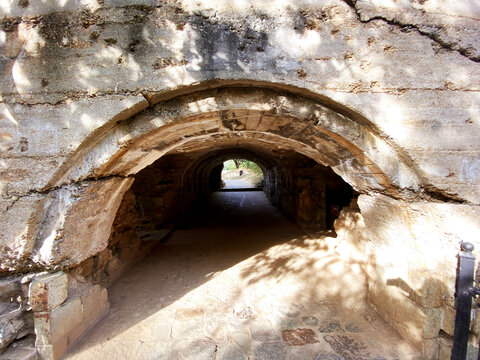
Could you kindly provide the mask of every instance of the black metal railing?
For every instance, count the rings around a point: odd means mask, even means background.
[[[454,337],[451,360],[466,360],[472,308],[472,299],[475,298],[478,306],[478,298],[480,294],[480,288],[476,287],[474,281],[475,261],[475,257],[472,252],[475,247],[470,243],[464,242],[461,246],[461,250],[458,256],[458,261],[456,285],[456,311],[455,320]],[[480,351],[477,358],[480,360]]]

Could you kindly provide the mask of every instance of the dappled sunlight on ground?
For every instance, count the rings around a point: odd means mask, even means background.
[[[417,354],[365,303],[365,282],[361,264],[352,263],[336,251],[342,239],[323,234],[315,237],[308,236],[280,215],[267,201],[262,192],[215,193],[215,201],[208,211],[200,212],[185,229],[177,231],[168,242],[159,246],[154,253],[118,281],[109,291],[111,306],[110,312],[85,339],[71,351],[69,359],[113,358],[134,359],[248,359],[415,359]]]

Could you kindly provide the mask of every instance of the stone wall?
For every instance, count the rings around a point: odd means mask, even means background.
[[[196,199],[196,195],[186,190],[182,183],[182,179],[186,168],[190,163],[190,159],[182,155],[169,155],[162,158],[136,175],[132,190],[135,195],[139,214],[139,223],[137,226],[137,230],[145,233],[147,237],[149,232],[157,232],[158,236],[166,235],[182,222],[183,217],[187,215]]]
[[[368,239],[368,282],[369,286],[368,297],[382,317],[392,324],[402,336],[423,350],[425,359],[449,359],[452,345],[455,312],[454,308],[455,278],[459,245],[463,240],[478,244],[478,234],[480,227],[477,221],[480,215],[479,210],[468,205],[439,203],[413,202],[409,203],[380,196],[369,196],[361,195],[358,202],[366,225],[366,235]],[[478,337],[478,318],[475,316],[472,326],[472,333]],[[477,347],[478,341],[472,339],[472,343]],[[478,259],[478,247],[476,253]]]
[[[137,262],[142,259],[155,244],[153,243],[142,242],[138,234],[137,228],[139,219],[137,208],[137,200],[132,190],[128,190],[124,196],[113,223],[111,232],[107,247],[98,253],[86,259],[77,266],[70,269],[70,274],[81,281],[108,288],[111,285],[127,270]]]
[[[458,245],[460,241],[475,241],[475,235],[479,229],[470,218],[479,216],[469,206],[432,203],[408,203],[381,196],[369,196],[361,195],[358,200],[353,199],[351,204],[340,212],[340,216],[335,222],[335,230],[344,241],[340,252],[353,263],[359,264],[366,277],[367,290],[366,297],[375,310],[407,340],[421,350],[424,359],[434,359],[449,360],[453,343],[455,312],[455,271],[457,264]],[[469,359],[475,358],[478,352],[479,324],[478,310],[472,310],[471,338],[469,342]]]
[[[291,177],[293,181],[292,187],[284,192],[281,197],[280,210],[285,214],[290,217],[300,226],[308,231],[320,231],[333,228],[334,221],[338,216],[343,207],[348,206],[353,195],[351,187],[330,169],[316,163],[310,159],[297,154],[291,158],[284,160],[286,166],[291,172]]]
[[[124,243],[119,226],[110,237],[115,216],[136,174],[165,155],[198,152],[207,159],[209,150],[241,149],[261,154],[261,160],[270,166],[271,184],[290,181],[281,164],[281,154],[293,150],[334,171],[357,191],[367,239],[369,298],[381,314],[408,340],[423,349],[425,359],[448,356],[456,253],[460,241],[472,241],[478,247],[480,188],[480,65],[480,8],[474,0],[451,3],[428,1],[387,2],[374,0],[350,1],[333,0],[278,2],[203,0],[196,1],[124,0],[52,1],[6,1],[0,4],[0,267],[2,279],[21,292],[24,276],[80,266],[95,282],[116,257],[115,249],[137,245]],[[25,332],[9,332],[7,344]],[[21,314],[29,314],[27,301],[21,300]],[[100,266],[86,263],[97,257]],[[4,312],[11,304],[4,299]],[[186,192],[200,188],[193,184]],[[14,321],[29,322],[21,316]],[[282,188],[274,185],[267,192]]]
[[[39,359],[58,359],[64,354],[68,347],[74,344],[84,333],[90,329],[105,315],[109,308],[109,303],[106,290],[98,285],[93,286],[87,283],[80,283],[75,279],[62,272],[44,274],[36,277],[30,285],[29,296],[33,314],[36,339],[35,346]]]
[[[0,280],[0,349],[6,349],[11,343],[16,343],[20,351],[31,356],[36,355],[33,346],[34,342],[33,317],[29,303],[28,291],[29,285],[34,275],[29,273],[28,275],[5,277]],[[7,352],[6,356],[14,357]]]

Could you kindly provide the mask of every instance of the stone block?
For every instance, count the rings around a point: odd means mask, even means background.
[[[61,357],[66,351],[68,347],[67,337],[60,339],[53,344],[36,344],[36,348],[38,355],[38,360],[57,360],[61,358]]]
[[[450,360],[451,358],[451,352],[453,347],[453,343],[452,339],[449,339],[441,337],[443,338],[439,338],[439,353],[438,360]]]
[[[439,308],[443,303],[444,295],[447,291],[444,282],[440,279],[436,273],[423,270],[411,265],[409,268],[409,286],[411,286],[411,299],[424,308]]]
[[[87,293],[81,296],[81,301],[83,309],[82,308],[83,314],[83,318],[89,318],[93,314],[97,312],[108,304],[108,297],[106,288],[102,288],[98,285],[95,285],[88,289]]]
[[[424,339],[433,339],[437,337],[442,326],[443,316],[443,309],[425,309],[420,306],[409,298],[407,293],[396,287],[390,286],[386,286],[380,283],[369,283],[368,300],[372,303],[379,314],[383,318],[391,325],[408,341],[421,350]]]
[[[439,348],[438,339],[424,339],[422,345],[422,359],[425,360],[438,360],[439,352]]]
[[[55,273],[49,273],[35,278],[30,285],[29,290],[29,295],[31,307],[34,312],[42,312],[51,310],[62,304],[67,297],[68,291],[68,276],[63,272],[57,272]]]
[[[395,298],[392,304],[394,309],[394,326],[404,339],[416,347],[420,349],[422,348],[423,335],[425,332],[425,326],[427,319],[424,309],[420,308],[417,304],[407,298],[402,299],[400,298]]]
[[[53,345],[66,336],[68,332],[82,321],[82,305],[79,298],[74,298],[66,301],[65,303],[51,311],[41,312],[34,312],[34,322],[36,338],[36,345]]]
[[[72,299],[68,299],[65,303],[51,312],[51,326],[52,342],[55,344],[59,340],[67,335],[70,331],[81,323],[83,319],[83,311],[81,299],[76,297]]]
[[[40,312],[34,312],[34,319],[36,338],[36,346],[39,351],[42,359],[59,359],[66,350],[87,331],[91,328],[108,312],[109,304],[106,289],[102,288],[98,285],[81,288],[61,305],[50,311]]]
[[[470,336],[467,349],[467,359],[478,359],[479,345],[479,340],[477,337],[471,336]]]
[[[443,310],[444,312],[442,328],[448,335],[452,336],[454,335],[455,317],[455,309],[446,306]],[[474,323],[475,325],[475,320]]]
[[[433,339],[438,337],[440,330],[442,326],[444,315],[443,309],[424,309],[423,311],[425,315],[423,326],[423,338],[428,339]]]
[[[45,346],[53,344],[52,343],[51,313],[47,311],[48,312],[34,312],[34,323],[36,339],[35,343],[36,347],[41,346]]]
[[[88,314],[84,313],[81,323],[76,326],[70,330],[66,337],[67,338],[68,346],[70,347],[88,331],[95,326],[96,323],[108,313],[109,307],[109,302],[103,302],[105,303],[100,303],[94,311]]]
[[[439,355],[438,360],[450,360],[452,348],[453,348],[453,337],[449,338],[445,337],[439,337]],[[478,351],[478,337],[470,336],[468,340],[467,353],[466,359],[470,360],[477,359]]]
[[[480,336],[480,318],[479,320],[480,314],[480,309],[472,309],[471,326],[471,332],[478,336],[479,334]]]

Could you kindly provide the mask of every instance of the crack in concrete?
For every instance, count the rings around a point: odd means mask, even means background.
[[[152,102],[150,94],[138,91],[121,91],[117,92],[111,91],[105,91],[92,94],[83,92],[73,93],[69,92],[67,96],[64,98],[53,101],[31,101],[19,99],[14,99],[22,94],[3,94],[3,98],[0,103],[11,104],[18,104],[24,106],[61,105],[71,100],[77,100],[94,98],[114,95],[121,96],[142,96],[149,104],[149,108],[153,108],[154,104]],[[455,88],[451,89],[446,87],[421,87],[399,88],[384,88],[372,89],[367,83],[364,88],[353,91],[347,88],[326,87],[318,90],[332,91],[348,93],[364,93],[387,94],[394,94],[403,93],[409,91],[458,91],[475,93],[480,92],[480,89],[464,88]],[[52,92],[48,94],[63,94],[60,92]],[[30,93],[34,95],[37,93]]]
[[[83,92],[85,91],[71,92],[57,92],[53,91],[48,93],[48,95],[55,96],[55,95],[62,96],[61,98],[50,101],[47,100],[43,101],[30,101],[27,99],[17,99],[23,94],[15,93],[3,93],[1,103],[10,104],[19,104],[24,106],[61,105],[70,100],[75,100],[88,99],[107,96],[143,96],[148,101],[144,94],[139,89],[131,90],[121,90],[119,91],[114,89],[109,91],[101,91],[93,93]],[[38,92],[29,92],[28,96],[37,95],[45,95],[44,93]]]
[[[398,192],[397,196],[376,190],[371,190],[367,192],[362,192],[361,194],[369,195],[374,194],[389,196],[394,199],[403,201],[407,203],[423,202],[442,203],[447,203],[461,205],[480,206],[480,205],[458,196],[458,194],[449,192],[430,185],[422,185],[418,191],[405,189],[395,188]]]
[[[421,191],[422,189],[422,194],[420,197],[420,199],[428,201],[434,201],[444,203],[448,203],[470,205],[477,206],[479,205],[465,199],[459,198],[458,194],[449,192],[438,188],[431,185],[423,185]]]
[[[343,0],[347,5],[353,9],[359,21],[363,23],[369,23],[373,21],[378,20],[382,21],[390,25],[398,27],[402,29],[414,30],[419,34],[428,38],[438,44],[443,48],[447,50],[456,52],[474,62],[480,62],[480,56],[478,55],[471,54],[471,50],[463,48],[457,44],[452,42],[448,42],[442,39],[440,35],[434,32],[430,32],[420,28],[419,25],[412,24],[408,23],[404,23],[395,18],[389,19],[383,16],[379,15],[374,16],[367,19],[362,18],[362,16],[359,10],[356,6],[356,0]]]
[[[27,192],[8,195],[4,195],[0,196],[0,198],[8,200],[8,198],[13,201],[6,207],[6,211],[10,210],[15,204],[23,198],[36,195],[47,195],[53,192],[66,187],[73,186],[81,186],[87,183],[97,181],[108,180],[113,178],[117,178],[126,179],[134,177],[130,175],[125,176],[119,175],[107,175],[109,176],[95,177],[89,177],[84,179],[72,180],[71,182],[48,188],[38,189],[32,189]]]
[[[5,212],[8,212],[11,208],[15,206],[15,204],[24,196],[14,196],[11,198],[12,202],[8,205],[7,206],[5,210]]]

